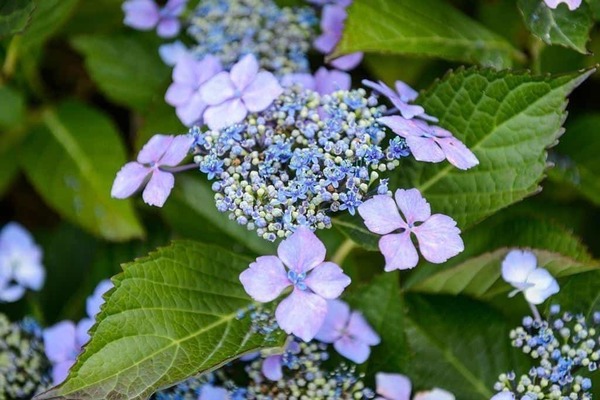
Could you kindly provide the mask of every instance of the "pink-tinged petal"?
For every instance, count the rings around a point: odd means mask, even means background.
[[[198,400],[228,400],[229,398],[228,392],[225,388],[217,387],[213,386],[209,384],[207,384],[202,387],[200,396]]]
[[[358,208],[359,215],[363,218],[365,224],[370,231],[379,234],[386,234],[400,228],[407,228],[406,224],[402,219],[399,213],[397,205],[391,197],[383,195],[376,195],[370,199],[362,203]]]
[[[170,173],[158,170],[154,170],[150,179],[144,190],[142,195],[144,202],[150,205],[161,207],[163,206],[171,191],[174,186],[174,177],[172,173]]]
[[[73,353],[78,350],[75,342],[76,338],[76,328],[73,322],[69,321],[63,321],[43,330],[43,334],[44,346],[46,355],[52,363],[56,363],[72,359]]]
[[[157,33],[159,37],[166,38],[170,38],[174,37],[179,33],[181,26],[180,21],[176,18],[164,18],[159,21],[157,28]]]
[[[376,392],[382,396],[389,400],[409,400],[412,389],[411,383],[408,377],[400,374],[384,373],[376,373]]]
[[[447,160],[459,169],[466,170],[479,164],[477,157],[460,141],[454,137],[448,137],[446,138],[438,138],[436,141],[444,152]]]
[[[24,296],[25,292],[25,287],[18,285],[10,285],[6,286],[0,286],[0,302],[4,302],[11,303],[20,300]]]
[[[268,379],[272,381],[277,381],[283,378],[282,363],[283,359],[281,355],[273,355],[275,356],[270,356],[266,358],[263,362],[261,370],[264,376]]]
[[[140,151],[137,158],[137,162],[144,164],[151,164],[158,163],[160,159],[163,155],[173,140],[175,136],[168,135],[156,134],[146,143]]]
[[[44,283],[46,274],[43,265],[39,262],[27,262],[19,264],[19,267],[15,269],[14,274],[14,279],[21,285],[25,287],[36,291],[41,289]]]
[[[534,253],[527,251],[523,251],[516,249],[510,251],[503,260],[501,268],[501,273],[502,277],[505,281],[518,288],[522,289],[526,287],[527,278],[531,272],[537,268],[537,259]]]
[[[329,32],[325,32],[318,37],[313,41],[313,45],[320,53],[327,54],[331,53],[339,41],[342,36]]]
[[[291,74],[287,74],[282,77],[281,83],[283,87],[290,87],[296,84],[306,89],[315,90],[316,86],[315,77],[308,73],[295,73]]]
[[[114,198],[123,199],[130,196],[140,189],[146,179],[151,172],[151,169],[142,165],[137,162],[130,162],[125,164],[117,174],[111,190],[111,196]]]
[[[364,317],[360,312],[354,311],[351,315],[348,324],[347,329],[347,333],[354,338],[365,343],[370,346],[374,346],[379,344],[381,340],[379,336],[368,323]]]
[[[153,0],[130,0],[123,3],[122,8],[125,14],[124,24],[139,30],[149,30],[155,27],[159,20],[159,8]]]
[[[334,342],[334,347],[338,353],[357,364],[361,364],[365,362],[368,358],[370,354],[370,349],[369,345],[359,340],[357,340],[348,336],[342,336],[340,339]]]
[[[442,263],[455,256],[464,250],[464,244],[460,236],[460,230],[456,226],[456,222],[448,216],[441,214],[434,214],[426,221],[421,225],[413,229],[413,232],[417,238],[419,249],[424,258],[433,263]]]
[[[308,227],[299,226],[293,234],[281,242],[278,248],[278,255],[281,260],[288,268],[293,270],[298,273],[308,272],[324,261],[326,253],[326,249],[324,245],[314,233]]]
[[[396,91],[402,101],[407,102],[415,100],[418,96],[418,92],[408,85],[402,81],[398,80],[395,84]]]
[[[289,334],[293,334],[306,342],[312,340],[319,330],[324,320],[327,313],[327,303],[325,299],[315,294],[304,291],[295,288],[292,293],[279,304],[276,310],[276,319],[280,328]]]
[[[342,70],[347,71],[351,70],[355,68],[359,65],[363,58],[363,52],[356,52],[332,59],[329,63],[332,67]]]
[[[251,112],[257,112],[262,111],[272,104],[275,99],[283,92],[283,88],[280,86],[278,81],[272,73],[264,71],[257,74],[255,80],[247,86],[243,93],[242,98],[247,109]]]
[[[263,303],[272,301],[278,297],[284,289],[291,285],[291,283],[287,276],[285,268],[280,260],[275,256],[262,256],[257,258],[255,262],[251,263],[249,267],[240,274],[239,278],[246,292],[255,300]]]
[[[236,89],[232,81],[228,72],[222,71],[214,76],[204,83],[200,89],[201,96],[205,103],[212,106],[218,105],[234,97],[236,93]]]
[[[207,107],[202,98],[199,92],[195,92],[191,97],[187,103],[181,105],[176,108],[176,113],[181,122],[186,126],[190,127],[198,123],[201,119],[203,114]]]
[[[396,191],[394,196],[398,207],[402,212],[408,224],[411,225],[417,222],[421,222],[427,220],[431,215],[431,211],[429,203],[423,197],[418,189],[413,188],[408,190],[400,189]]]
[[[351,283],[351,279],[343,273],[343,270],[337,265],[331,262],[324,262],[313,269],[304,281],[311,290],[322,297],[329,299],[334,299],[340,296],[346,287]]]
[[[530,286],[524,290],[524,295],[527,301],[530,303],[538,305],[544,302],[549,297],[559,292],[559,287],[557,282],[551,274],[545,268],[537,268],[528,275],[527,282]]]
[[[443,151],[435,141],[433,138],[429,138],[414,136],[410,136],[406,138],[406,142],[414,158],[419,161],[436,163],[445,160],[446,157]]]
[[[351,79],[350,75],[344,72],[336,70],[328,71],[325,67],[321,67],[315,74],[314,80],[316,84],[315,90],[322,95],[330,94],[339,90],[349,90],[351,86]]]
[[[215,56],[211,55],[206,55],[199,63],[199,70],[197,76],[197,84],[203,84],[216,75],[222,71],[222,65],[220,59]]]
[[[173,140],[169,146],[160,160],[158,165],[165,166],[169,166],[173,167],[177,165],[189,154],[190,148],[195,140],[191,135],[176,135]]]
[[[165,101],[170,105],[175,107],[187,104],[194,93],[194,89],[188,85],[175,82],[169,86],[165,95]]]
[[[203,115],[204,120],[210,129],[217,130],[243,121],[248,112],[242,101],[239,99],[233,99],[216,106],[211,106],[206,109]]]
[[[90,318],[84,318],[77,324],[76,329],[76,343],[77,347],[81,347],[88,342],[90,338],[89,331],[92,327],[94,323],[94,320]]]
[[[413,400],[455,400],[455,396],[451,393],[445,390],[439,388],[435,388],[429,391],[425,391],[416,393]]]
[[[341,337],[341,333],[347,326],[350,315],[350,308],[347,303],[340,300],[331,300],[327,302],[328,309],[326,317],[320,329],[315,337],[315,339],[325,343],[333,343]]]
[[[235,86],[240,92],[244,92],[249,85],[254,82],[257,77],[259,66],[258,62],[253,54],[248,54],[232,67],[230,75],[231,80]]]
[[[52,368],[52,372],[53,384],[57,385],[63,382],[66,378],[70,369],[74,364],[76,360],[66,360],[61,362],[54,364]]]
[[[421,116],[424,112],[424,108],[418,105],[411,105],[404,102],[396,98],[392,99],[392,103],[399,111],[402,116],[407,119],[411,119],[417,116]]]
[[[389,234],[382,237],[379,242],[379,247],[381,252],[384,256],[386,262],[385,271],[390,271],[398,269],[402,270],[414,268],[418,262],[418,254],[414,245],[411,240],[409,231],[405,231],[404,233],[398,234]]]

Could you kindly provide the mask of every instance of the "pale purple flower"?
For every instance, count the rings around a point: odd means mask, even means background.
[[[464,245],[455,221],[448,216],[441,214],[432,215],[429,203],[425,200],[417,189],[404,190],[399,188],[395,193],[395,200],[386,195],[376,195],[359,206],[358,211],[370,231],[384,236],[379,241],[379,247],[386,260],[385,271],[391,271],[397,269],[410,269],[417,265],[419,257],[411,238],[411,234],[416,237],[420,252],[427,261],[434,263],[442,263],[453,257],[464,250]],[[402,211],[402,217],[398,210]]]
[[[259,257],[244,271],[240,275],[240,279],[247,293],[255,300],[263,303],[273,301],[288,287],[293,286],[291,294],[280,302],[275,314],[279,327],[289,334],[293,334],[305,341],[309,341],[317,334],[327,314],[327,299],[334,299],[340,296],[344,289],[351,281],[338,265],[331,262],[324,262],[326,251],[325,246],[310,229],[300,226],[291,236],[281,242],[278,248],[278,256],[265,256]]]
[[[368,80],[363,80],[362,83],[366,86],[387,97],[398,110],[405,119],[411,119],[415,117],[437,122],[437,118],[425,114],[424,108],[418,105],[407,104],[418,97],[418,93],[408,85],[401,81],[395,81],[395,90],[391,88],[381,81],[375,82]]]
[[[504,391],[502,392],[500,392],[493,396],[490,400],[515,400],[515,397],[513,393]]]
[[[283,378],[283,360],[284,356],[281,354],[266,357],[262,364],[261,371],[266,378],[272,381],[277,381]],[[299,345],[296,341],[291,341],[287,346],[285,353],[297,354],[300,353],[301,349]]]
[[[70,321],[62,321],[44,330],[43,333],[44,346],[46,355],[52,364],[52,371],[53,383],[56,385],[62,382],[67,376],[69,370],[75,362],[76,358],[80,354],[82,347],[89,339],[88,331],[93,322],[89,319],[84,319],[76,325]]]
[[[546,269],[537,267],[536,255],[529,251],[513,250],[507,254],[502,263],[501,271],[503,279],[516,288],[509,296],[513,296],[521,291],[529,303],[537,305],[543,303],[548,297],[559,292],[559,287],[557,282]]]
[[[195,59],[189,53],[180,57],[173,71],[173,82],[169,87],[166,93],[165,98],[166,102],[176,108],[176,114],[185,126],[192,126],[201,119],[203,113],[207,107],[207,103],[203,101],[200,89],[207,81],[218,73],[222,71],[221,61],[212,55],[208,55],[199,61]]]
[[[193,137],[187,135],[171,136],[156,134],[144,146],[139,153],[136,162],[130,162],[124,165],[118,173],[113,184],[111,192],[112,197],[121,199],[129,197],[145,185],[143,193],[143,199],[147,204],[162,207],[174,185],[174,176],[172,172],[164,171],[161,167],[173,167],[179,164],[187,155],[193,142]]]
[[[329,4],[336,4],[345,7],[349,6],[352,2],[352,0],[307,0],[308,2],[316,5],[323,6]]]
[[[583,0],[544,0],[547,6],[553,9],[556,9],[559,4],[562,3],[566,4],[568,8],[572,11],[576,9],[581,5],[582,1]]]
[[[388,373],[376,373],[376,393],[382,397],[377,397],[376,400],[409,400],[412,389],[412,385],[408,377],[400,374]]]
[[[187,48],[181,41],[178,40],[172,43],[164,44],[159,46],[159,54],[161,58],[165,64],[171,66],[175,66],[181,58],[190,54],[189,50]]]
[[[350,312],[350,308],[347,303],[340,300],[330,300],[328,303],[328,312],[324,322],[321,328],[315,337],[316,339],[325,343],[332,343],[337,352],[355,363],[360,364],[366,361],[370,354],[370,346],[374,346],[380,344],[380,338],[368,323],[361,313],[356,311]]]
[[[259,65],[255,57],[249,53],[231,68],[230,72],[223,71],[217,74],[205,83],[200,90],[203,101],[209,106],[204,113],[203,118],[210,129],[216,130],[242,121],[249,112],[257,112],[265,110],[283,91],[278,81],[272,73],[265,71],[259,71]]]
[[[389,127],[394,132],[405,139],[408,146],[412,154],[417,161],[432,162],[437,163],[446,159],[459,169],[466,170],[479,164],[477,157],[460,141],[453,136],[452,133],[438,126],[432,126],[422,121],[413,119],[409,120],[399,116],[380,117],[378,121]]]
[[[432,390],[424,391],[416,393],[413,400],[455,400],[455,396],[451,393],[445,390],[438,388],[433,388]]]
[[[104,302],[103,295],[108,291],[114,286],[110,280],[106,279],[101,281],[96,287],[92,295],[87,298],[86,303],[86,311],[89,318],[94,319],[96,315],[100,312],[101,307]]]
[[[328,64],[335,68],[346,71],[352,70],[358,66],[362,60],[364,55],[363,52],[356,52],[348,54],[336,58],[329,61]]]
[[[306,73],[297,73],[285,75],[282,79],[282,86],[287,87],[291,86],[294,84],[298,84],[306,89],[315,91],[322,95],[330,94],[339,90],[349,90],[351,86],[351,76],[346,72],[335,70],[329,70],[324,67],[320,67],[314,75]]]
[[[156,4],[154,0],[128,0],[123,3],[122,8],[125,14],[124,24],[139,30],[149,30],[157,28],[157,34],[162,37],[167,38],[176,36],[180,32],[181,25],[179,17],[185,9],[187,0],[169,0],[162,9]]]
[[[217,387],[209,384],[205,384],[207,385],[202,386],[200,396],[198,400],[226,400],[230,399],[228,392],[225,388]]]
[[[37,290],[41,289],[45,280],[45,270],[42,264],[42,250],[35,242],[30,233],[22,226],[15,222],[10,222],[4,226],[0,233],[0,302],[13,302],[19,300],[24,294],[26,289]]]

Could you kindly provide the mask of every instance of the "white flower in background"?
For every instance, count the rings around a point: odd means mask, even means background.
[[[513,286],[516,289],[508,295],[512,297],[521,291],[529,303],[537,305],[543,303],[548,297],[559,292],[559,287],[557,282],[551,274],[546,269],[538,267],[536,257],[531,251],[511,250],[502,262],[502,276],[504,280]]]

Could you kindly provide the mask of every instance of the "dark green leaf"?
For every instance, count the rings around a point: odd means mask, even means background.
[[[32,15],[31,23],[28,28],[22,36],[20,45],[23,52],[33,51],[33,48],[38,47],[55,34],[68,19],[71,15],[77,5],[79,0],[35,0],[35,9]]]
[[[253,304],[238,281],[238,276],[252,261],[217,247],[186,241],[181,241],[160,249],[146,257],[124,266],[124,272],[113,279],[116,289],[111,291],[92,331],[92,338],[77,361],[65,383],[36,398],[40,399],[145,399],[155,390],[178,382],[194,374],[210,371],[242,355],[264,348],[282,347],[286,336],[279,331],[268,337],[252,332],[250,318],[238,318],[238,311]]]
[[[9,36],[23,31],[27,26],[30,21],[31,15],[35,7],[33,0],[9,0],[0,3],[0,37]]]

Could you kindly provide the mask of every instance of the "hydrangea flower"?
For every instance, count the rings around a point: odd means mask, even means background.
[[[89,339],[88,331],[90,327],[89,320],[85,319],[76,325],[71,321],[62,321],[44,330],[43,335],[45,350],[46,355],[53,365],[52,372],[53,382],[55,385],[61,383],[67,377],[69,369],[72,367],[83,346]]]
[[[331,94],[332,93],[339,90],[349,90],[351,86],[351,76],[346,72],[335,70],[329,70],[324,67],[320,67],[314,75],[304,73],[288,74],[282,78],[282,84],[285,88],[294,84],[298,84],[307,89],[315,91],[321,95]]]
[[[159,48],[159,54],[164,63],[169,66],[175,66],[183,56],[190,56],[190,52],[187,48],[180,40],[174,41],[176,42],[160,45]]]
[[[214,386],[209,384],[207,384],[202,387],[200,396],[198,400],[226,400],[230,398],[227,390],[223,388]]]
[[[247,55],[231,68],[230,72],[220,72],[203,85],[200,91],[204,102],[209,105],[204,114],[204,119],[210,129],[220,129],[241,122],[249,112],[258,112],[264,110],[284,91],[272,73],[265,71],[259,71],[259,65],[254,55]]]
[[[14,221],[5,225],[0,232],[0,302],[13,302],[19,300],[24,294],[26,289],[37,290],[41,289],[45,280],[45,272],[42,262],[42,249],[34,242],[33,238],[27,230],[19,224]]]
[[[395,200],[386,195],[376,195],[359,206],[358,211],[370,231],[384,236],[379,240],[379,247],[386,260],[385,270],[389,271],[397,269],[409,269],[416,266],[419,258],[415,247],[411,239],[411,233],[415,236],[419,245],[419,250],[425,259],[433,263],[442,263],[453,257],[464,250],[464,245],[455,221],[451,218],[442,214],[431,214],[430,206],[417,189],[404,190],[400,189],[395,192]],[[403,216],[398,212],[399,208]]]
[[[184,11],[187,0],[169,0],[162,9],[156,4],[154,0],[128,0],[123,3],[122,9],[125,13],[124,24],[139,30],[150,30],[156,27],[158,35],[165,38],[175,37],[179,32],[181,27],[180,22],[178,18]]]
[[[273,301],[287,288],[292,286],[293,290],[290,295],[281,301],[276,310],[275,315],[279,325],[286,333],[295,335],[307,342],[315,337],[325,319],[327,312],[327,299],[334,299],[340,296],[344,289],[351,281],[338,265],[331,262],[324,262],[326,250],[323,244],[312,231],[304,227],[298,227],[295,233],[281,242],[278,248],[278,256],[265,256],[259,257],[244,271],[240,275],[240,279],[247,293],[255,300],[263,303]]]
[[[432,162],[437,163],[446,159],[459,169],[466,170],[479,164],[478,158],[460,141],[453,136],[452,133],[438,126],[432,126],[422,121],[413,119],[408,120],[399,116],[380,117],[378,121],[389,127],[394,132],[405,139],[407,144],[413,155],[418,161]]]
[[[572,11],[576,9],[581,5],[582,1],[583,0],[544,0],[547,6],[553,9],[556,9],[560,3],[562,3],[566,4],[568,8]]]
[[[366,361],[370,354],[370,346],[374,346],[380,344],[380,338],[368,323],[361,313],[356,311],[350,312],[350,308],[347,303],[339,300],[330,300],[328,303],[328,312],[321,328],[315,338],[325,343],[332,343],[337,352],[355,363],[360,364]]]
[[[547,270],[543,268],[538,268],[536,256],[531,251],[512,250],[507,255],[503,261],[501,271],[503,279],[516,288],[509,296],[514,296],[517,292],[522,292],[529,303],[537,305],[543,303],[548,297],[559,292],[559,287],[557,282]]]
[[[418,105],[407,104],[418,97],[418,93],[407,84],[399,80],[395,82],[395,91],[380,80],[378,83],[368,80],[363,80],[362,83],[366,86],[387,97],[390,101],[398,110],[405,119],[410,119],[417,117],[435,122],[437,122],[437,118],[425,114],[424,108]]]
[[[187,54],[180,57],[173,71],[173,82],[169,87],[166,93],[165,98],[166,102],[176,108],[176,114],[184,125],[190,126],[199,121],[207,105],[203,100],[199,89],[211,78],[223,70],[219,59],[213,56],[209,55],[199,61],[194,59],[192,55]]]
[[[504,391],[499,393],[498,393],[491,398],[490,400],[513,400],[515,399],[514,394]]]
[[[122,199],[132,195],[145,185],[143,193],[143,199],[147,204],[162,207],[169,195],[174,185],[174,174],[162,167],[175,167],[186,157],[193,142],[193,138],[187,135],[171,136],[157,134],[152,137],[140,151],[136,162],[130,162],[124,165],[118,173],[113,184],[111,192],[111,197]]]
[[[412,389],[412,385],[408,377],[400,374],[388,373],[376,373],[376,393],[383,397],[378,397],[374,400],[410,400],[410,396]],[[416,393],[413,400],[456,400],[453,394],[442,389],[434,388],[433,390]]]
[[[347,17],[346,6],[344,3],[324,5],[322,12],[321,21],[321,28],[322,32],[320,36],[316,38],[313,44],[316,49],[324,54],[331,54],[343,35],[344,23]],[[362,60],[363,56],[363,52],[357,52],[334,59],[331,63],[336,69],[349,70],[355,68]]]
[[[455,396],[451,393],[445,390],[439,388],[435,388],[428,391],[419,392],[415,394],[413,400],[455,400]]]

